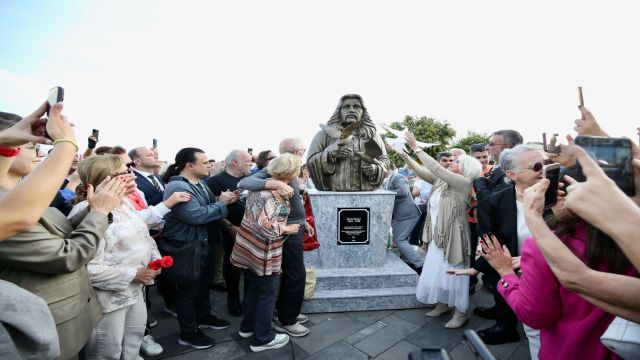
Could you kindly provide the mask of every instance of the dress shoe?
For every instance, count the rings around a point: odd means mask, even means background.
[[[478,306],[474,308],[473,313],[477,316],[486,319],[496,319],[496,312],[495,307],[486,307]]]
[[[228,303],[228,310],[230,315],[235,317],[239,317],[243,315],[243,308],[239,300],[229,300]]]
[[[520,342],[520,337],[516,328],[514,327],[509,327],[499,324],[497,324],[491,327],[477,332],[478,336],[482,339],[485,344],[492,345],[498,345],[510,342]]]

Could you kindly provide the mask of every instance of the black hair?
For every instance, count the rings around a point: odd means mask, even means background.
[[[449,151],[442,151],[437,153],[437,158],[438,162],[442,157],[449,157],[453,156],[451,152]]]
[[[505,144],[510,145],[510,147],[514,147],[523,143],[523,138],[521,134],[517,131],[513,130],[500,130],[495,132],[491,135],[500,136],[502,136],[504,140]]]
[[[486,151],[486,144],[472,144],[470,148],[470,152],[472,153],[477,152],[482,152]]]
[[[257,157],[256,163],[257,169],[261,170],[263,168],[267,166],[268,162],[268,155],[273,152],[270,150],[266,150],[260,152]]]
[[[168,167],[166,171],[163,175],[162,179],[164,183],[168,183],[170,178],[173,176],[179,175],[181,171],[185,168],[188,163],[194,163],[198,160],[195,155],[197,153],[204,153],[204,151],[198,148],[188,147],[189,148],[184,148],[179,151],[178,152],[175,157],[175,162]]]

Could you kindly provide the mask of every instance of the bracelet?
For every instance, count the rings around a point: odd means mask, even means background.
[[[76,150],[76,153],[79,149],[79,147],[75,141],[70,139],[58,139],[54,141],[52,145],[54,146],[59,143],[66,142],[67,142],[75,146]]]
[[[0,147],[0,156],[7,157],[13,157],[17,156],[20,152],[20,148],[2,147]]]

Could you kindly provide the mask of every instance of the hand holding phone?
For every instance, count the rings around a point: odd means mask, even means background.
[[[544,177],[549,180],[549,185],[545,192],[545,200],[544,209],[551,208],[557,204],[557,200],[558,192],[560,177],[560,165],[556,163],[545,166],[543,170]]]
[[[91,149],[95,149],[99,140],[99,131],[98,129],[94,129],[92,130],[92,134],[88,139],[88,148]]]
[[[593,136],[579,136],[574,139],[574,143],[584,149],[600,166],[604,171],[608,177],[612,179],[625,194],[631,197],[636,195],[634,174],[632,164],[631,141],[626,138],[592,137]],[[580,170],[580,175],[584,176]]]

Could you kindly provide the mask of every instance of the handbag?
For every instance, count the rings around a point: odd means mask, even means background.
[[[640,359],[640,325],[622,318],[616,317],[601,337],[601,342],[610,350],[626,360],[635,359]]]
[[[198,280],[201,274],[202,262],[202,245],[200,241],[178,241],[160,237],[156,239],[159,251],[163,255],[173,256],[174,262],[174,266],[163,269],[163,273],[168,280],[176,284],[192,282]]]

